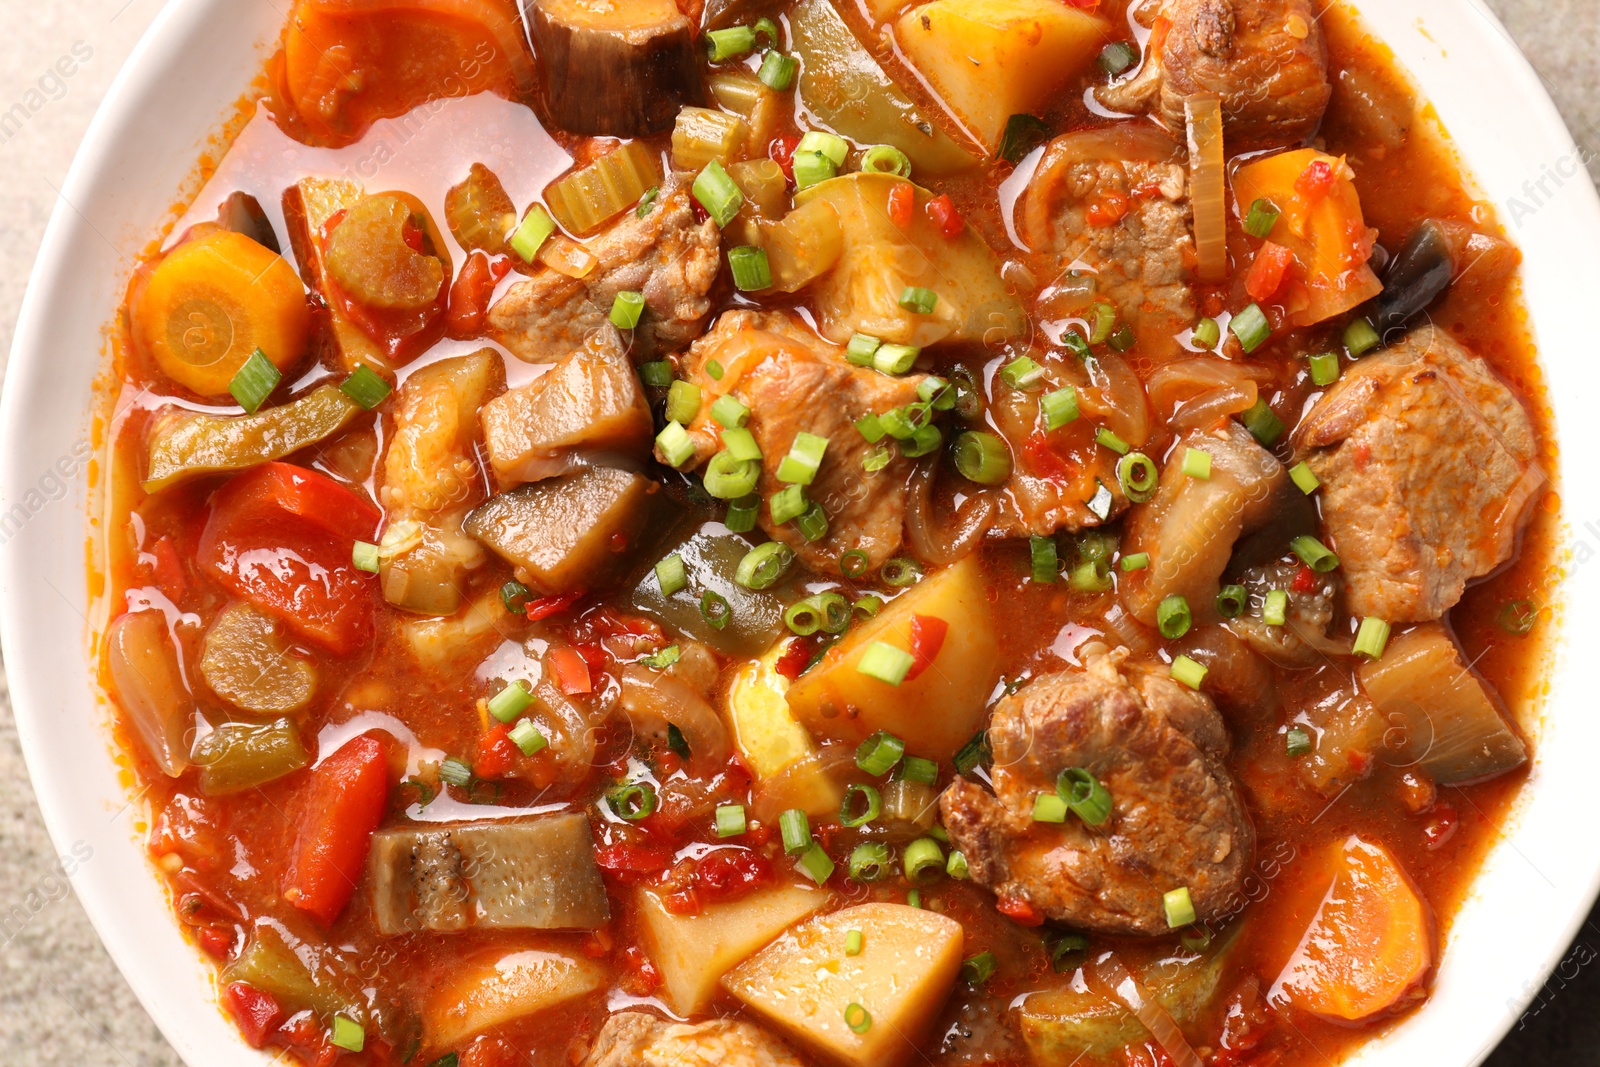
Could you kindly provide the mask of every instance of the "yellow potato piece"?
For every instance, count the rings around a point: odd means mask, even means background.
[[[1106,20],[1057,0],[934,0],[902,15],[896,24],[895,38],[911,66],[922,75],[966,130],[992,153],[998,149],[1008,118],[1015,114],[1036,113],[1064,83],[1083,71],[1109,39],[1111,27]]]
[[[814,754],[815,748],[809,734],[792,716],[785,698],[791,683],[776,670],[776,663],[788,642],[780,641],[758,660],[747,661],[736,669],[729,690],[727,708],[739,750],[749,767],[759,779],[770,778],[798,760]]]
[[[854,628],[788,690],[787,703],[796,720],[816,735],[857,742],[883,729],[905,740],[908,752],[929,758],[948,759],[973,736],[998,677],[996,640],[986,585],[975,555],[933,574],[887,606],[875,617]],[[948,623],[948,632],[933,662],[918,676],[894,687],[860,672],[856,667],[866,647],[879,641],[910,652],[913,615],[937,617]]]
[[[850,1067],[897,1067],[908,1060],[942,1008],[958,974],[962,961],[963,931],[959,923],[936,913],[901,905],[876,902],[842,910],[803,923],[724,977],[724,987],[791,1040]],[[860,1034],[845,1021],[848,1006],[858,1004],[870,1014],[871,1022]],[[846,937],[849,930],[861,931],[864,947],[858,956],[846,956]]]
[[[645,888],[638,893],[637,908],[650,957],[663,977],[662,998],[680,1016],[704,1012],[716,994],[720,978],[793,925],[822,908],[831,898],[826,891],[798,886],[782,886],[761,891],[737,901],[709,906],[696,915],[677,915],[667,910],[658,894]]]
[[[539,949],[484,954],[450,968],[425,998],[422,1009],[425,1033],[430,1047],[443,1048],[460,1045],[474,1034],[601,990],[609,979],[605,967],[595,961]]]

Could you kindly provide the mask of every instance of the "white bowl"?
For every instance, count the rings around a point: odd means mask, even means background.
[[[209,0],[171,0],[132,55],[88,131],[50,222],[18,325],[0,413],[0,630],[22,746],[57,853],[70,858],[71,881],[108,950],[168,1039],[193,1067],[263,1065],[270,1058],[247,1048],[215,1005],[209,967],[182,937],[142,847],[142,808],[123,785],[84,652],[89,629],[84,553],[92,383],[100,369],[105,334],[137,254],[157,233],[207,141],[251,82],[281,29],[281,5]],[[1600,387],[1591,318],[1600,289],[1600,208],[1577,149],[1533,72],[1491,14],[1477,0],[1360,0],[1357,6],[1422,84],[1486,195],[1522,247],[1528,304],[1541,348],[1564,456],[1600,456],[1600,422],[1592,408]],[[1600,848],[1583,821],[1600,808],[1600,729],[1582,659],[1560,650],[1600,647],[1600,616],[1558,613],[1563,631],[1550,678],[1533,777],[1452,929],[1429,1004],[1357,1057],[1356,1063],[1464,1067],[1483,1059],[1518,1017],[1567,947],[1600,887]],[[1600,550],[1600,472],[1583,462],[1563,465],[1559,475],[1568,524],[1566,603],[1600,604],[1600,569],[1582,566]]]

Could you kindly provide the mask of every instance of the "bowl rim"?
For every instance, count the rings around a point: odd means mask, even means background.
[[[52,365],[49,323],[43,318],[52,295],[73,278],[76,242],[95,226],[76,206],[118,168],[117,135],[133,124],[185,50],[233,13],[225,0],[170,0],[149,26],[117,75],[88,128],[51,213],[19,313],[0,406],[0,515],[35,488],[40,468],[29,464],[30,402],[48,388]],[[45,639],[18,589],[34,587],[41,532],[34,525],[0,542],[0,627],[19,738],[46,827],[60,856],[74,855],[85,840],[82,805],[69,802],[76,784],[59,773],[48,716],[93,707],[93,685],[79,632],[71,636],[86,692],[65,696],[63,680],[39,651]],[[111,884],[86,862],[67,873],[102,943],[168,1041],[191,1065],[270,1063],[267,1054],[248,1049],[215,1007],[215,995],[194,999],[194,977],[211,969],[179,934],[174,920],[165,931],[130,931],[123,921],[125,886]],[[1476,42],[1492,55],[1527,124],[1517,132],[1559,161],[1583,157],[1532,65],[1482,0],[1407,0],[1386,14],[1374,0],[1337,0],[1358,9],[1370,28],[1381,23],[1398,32],[1415,9],[1475,17],[1490,31]],[[1539,943],[1517,957],[1535,970],[1503,999],[1505,1013],[1486,1018],[1480,1010],[1451,1024],[1466,1031],[1442,1061],[1430,1055],[1425,1061],[1476,1065],[1504,1038],[1565,954],[1600,891],[1599,854],[1573,875],[1583,881],[1559,891],[1555,917],[1539,926]],[[1568,251],[1579,275],[1600,282],[1600,198],[1580,165],[1578,179],[1557,187],[1571,233],[1591,235],[1590,252]],[[1452,1009],[1441,993],[1463,999],[1460,985],[1435,987],[1428,1006],[1364,1045],[1349,1062],[1397,1058],[1423,1046],[1406,1038],[1423,1030],[1422,1020]],[[1541,704],[1547,722],[1561,695],[1557,681],[1575,676],[1580,665],[1560,662],[1554,652],[1546,673],[1552,685]],[[1578,420],[1562,419],[1554,391],[1548,401],[1563,451],[1587,432]],[[1512,819],[1520,830],[1530,797],[1547,783],[1542,752]],[[1473,894],[1459,907],[1466,911],[1495,859],[1518,847],[1507,837],[1475,876]],[[1553,242],[1525,260],[1523,277],[1563,250]],[[1568,525],[1576,521],[1568,491],[1576,484],[1572,466],[1561,464]],[[73,535],[80,534],[88,498],[80,488],[73,499]],[[1485,157],[1460,152],[1469,178],[1481,180]],[[1444,25],[1416,16],[1417,30],[1431,42]],[[1575,571],[1563,582],[1562,599],[1571,601],[1575,576],[1600,580],[1600,576]],[[1555,644],[1567,647],[1578,623],[1569,615]],[[1552,361],[1543,334],[1535,331],[1541,368]],[[217,101],[215,132],[233,99]],[[1445,123],[1458,150],[1463,126]],[[131,220],[148,239],[154,220]],[[172,942],[191,960],[187,969],[176,962]],[[1495,197],[1503,223],[1508,223],[1506,198]],[[173,966],[188,971],[184,981],[171,984]],[[1444,101],[1425,89],[1424,96],[1444,113]],[[1402,57],[1419,84],[1429,80]],[[1446,44],[1439,42],[1440,61],[1449,64]],[[1394,32],[1378,34],[1393,47]],[[1564,702],[1575,710],[1573,693]],[[1600,782],[1588,794],[1600,796]]]

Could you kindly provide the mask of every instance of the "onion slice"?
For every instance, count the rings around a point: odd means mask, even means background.
[[[1222,109],[1218,97],[1192,97],[1185,101],[1191,174],[1190,187],[1199,278],[1204,282],[1219,283],[1226,279],[1227,263],[1226,233],[1225,168]]]
[[[1108,993],[1134,1013],[1171,1059],[1176,1067],[1203,1067],[1203,1062],[1190,1045],[1167,1010],[1149,995],[1114,953],[1107,953],[1096,962],[1097,976],[1107,988]]]

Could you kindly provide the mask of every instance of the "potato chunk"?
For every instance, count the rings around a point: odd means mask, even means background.
[[[804,923],[737,968],[722,981],[726,989],[795,1042],[841,1063],[863,1067],[896,1067],[908,1060],[943,1006],[961,966],[964,933],[959,923],[935,913],[898,904],[872,903],[838,911]],[[859,1033],[846,1022],[846,1009],[856,1003],[870,1013],[871,1025]],[[846,934],[858,929],[864,937],[860,955],[846,956]]]
[[[461,962],[452,963],[423,998],[422,1013],[427,1046],[437,1050],[462,1045],[472,1035],[595,992],[603,988],[609,976],[603,964],[574,955],[534,948],[518,951],[481,953]]]
[[[766,889],[739,900],[707,907],[696,915],[681,915],[668,911],[657,892],[647,889],[639,891],[637,905],[650,956],[664,979],[663,996],[671,1008],[682,1016],[704,1012],[716,994],[721,977],[796,923],[810,916],[829,901],[829,893],[799,886],[783,886]]]

